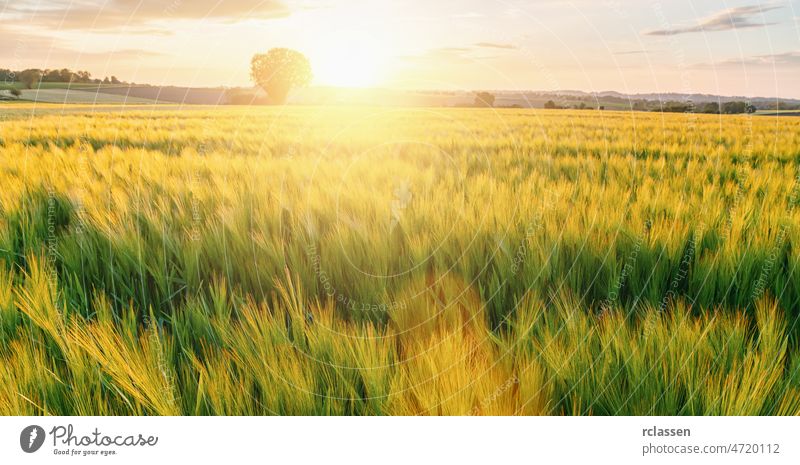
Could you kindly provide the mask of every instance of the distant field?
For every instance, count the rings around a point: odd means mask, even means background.
[[[134,104],[155,103],[168,103],[217,105],[227,103],[226,91],[222,89],[177,87],[169,86],[160,87],[154,86],[104,85],[79,83],[68,84],[64,83],[42,83],[39,89],[24,89],[20,82],[12,85],[0,85],[0,91],[15,88],[22,90],[21,99],[46,103],[130,103]]]
[[[162,105],[124,107],[27,103],[0,106],[0,415],[259,415],[264,414],[475,415],[799,415],[800,408],[800,119],[628,112],[338,107],[195,107],[189,112]]]
[[[197,88],[166,86],[162,87],[152,86],[118,86],[116,87],[104,87],[96,90],[104,95],[108,95],[112,94],[132,97],[165,103],[168,102],[174,103],[216,105],[227,103],[226,90],[221,88]]]
[[[758,115],[773,116],[800,116],[800,110],[785,110],[775,111],[765,110],[761,110],[757,112]]]
[[[20,100],[18,101],[0,102],[0,121],[5,121],[36,118],[46,116],[94,113],[114,114],[135,111],[157,112],[166,111],[208,111],[214,107],[200,106],[185,106],[173,104],[123,104],[113,103],[105,104],[51,103],[35,102]]]
[[[30,89],[22,90],[21,99],[26,100],[47,103],[97,103],[101,104],[116,103],[141,104],[146,103],[157,103],[153,100],[105,93],[94,90],[90,91],[82,90],[58,88],[44,88],[40,89]]]

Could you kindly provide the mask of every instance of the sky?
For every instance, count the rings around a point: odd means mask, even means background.
[[[308,56],[315,76],[312,85],[331,86],[461,90],[550,90],[617,91],[627,93],[669,92],[800,98],[800,0],[771,2],[698,0],[281,0],[0,0],[0,68],[65,68],[86,70],[96,77],[115,75],[123,81],[158,85],[217,86],[248,86],[250,57],[276,47],[294,48]]]

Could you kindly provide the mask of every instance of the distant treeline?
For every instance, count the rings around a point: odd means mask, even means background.
[[[590,110],[595,108],[591,103],[588,105],[584,102],[577,103],[571,106],[564,104],[560,105],[551,100],[544,103],[543,108],[548,109],[567,109]],[[595,109],[601,110],[605,109],[605,105],[598,105]]]
[[[650,111],[689,113],[726,114],[733,114],[754,113],[758,110],[754,105],[743,101],[729,101],[721,104],[718,102],[709,102],[696,105],[691,102],[666,102],[658,108],[655,108]]]
[[[673,101],[669,102],[662,102],[646,100],[636,100],[630,104],[630,109],[636,111],[672,112],[679,113],[733,114],[755,113],[758,110],[756,106],[744,101],[730,101],[721,103],[717,102],[711,102],[701,103],[696,105],[692,102]],[[543,108],[548,109],[594,109],[605,110],[605,105],[593,106],[582,102],[570,106],[564,103],[558,104],[551,99],[544,103]]]
[[[20,71],[15,71],[8,69],[0,69],[0,82],[5,83],[21,82],[28,89],[35,87],[41,82],[60,83],[83,83],[106,84],[126,84],[115,76],[106,77],[102,80],[98,78],[92,78],[91,74],[87,71],[73,71],[65,68],[63,69],[27,69]]]
[[[718,114],[732,114],[753,112],[757,110],[795,110],[800,109],[800,105],[775,99],[758,98],[751,101],[736,101],[723,98],[719,101],[702,101],[674,100],[666,101],[640,98],[635,99],[613,96],[606,96],[594,97],[567,95],[557,95],[551,100],[545,103],[545,108],[578,109],[596,109],[602,106],[618,109],[624,108],[636,111],[679,112],[709,113]]]

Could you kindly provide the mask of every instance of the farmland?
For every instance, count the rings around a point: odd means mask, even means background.
[[[800,118],[596,111],[335,107],[197,107],[188,111],[159,105],[125,109],[36,105],[1,105],[0,111],[0,415],[350,415],[800,415],[800,208]]]

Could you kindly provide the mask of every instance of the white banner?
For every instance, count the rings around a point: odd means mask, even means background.
[[[78,463],[126,464],[165,463],[190,460],[199,463],[336,463],[360,464],[471,463],[484,465],[492,463],[643,463],[764,464],[800,463],[799,443],[800,419],[779,417],[459,417],[431,418],[407,417],[384,418],[322,417],[4,417],[0,419],[0,464]]]

